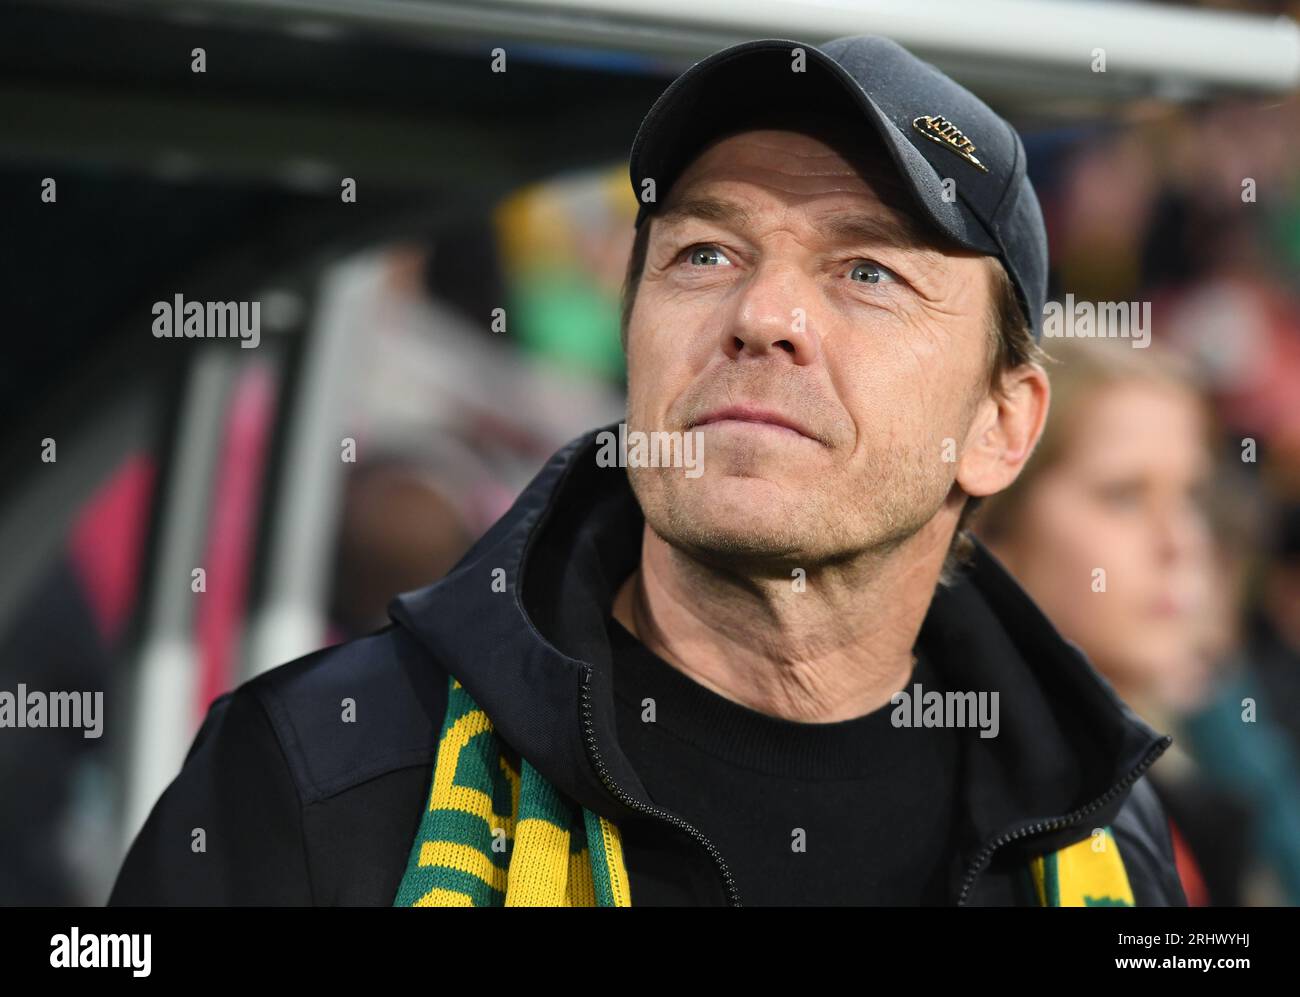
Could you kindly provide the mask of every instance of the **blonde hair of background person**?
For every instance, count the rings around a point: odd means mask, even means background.
[[[1078,644],[1126,702],[1150,722],[1162,724],[1200,703],[1208,693],[1212,665],[1206,621],[1214,617],[1213,542],[1209,506],[1215,420],[1183,359],[1154,345],[1138,350],[1122,339],[1060,339],[1047,344],[1054,401],[1040,442],[1015,483],[989,498],[972,525],[1066,637]]]

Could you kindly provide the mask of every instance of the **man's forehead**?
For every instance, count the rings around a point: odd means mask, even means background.
[[[864,200],[847,209],[840,199],[824,206],[808,205],[808,221],[827,234],[848,239],[856,235],[870,237],[868,241],[883,241],[922,246],[928,244],[925,234],[911,218],[893,211],[878,201]],[[729,225],[739,228],[751,228],[759,222],[762,209],[732,185],[714,182],[693,185],[674,198],[658,215],[659,225],[664,228],[693,219]]]
[[[756,186],[791,203],[803,198],[824,199],[832,203],[824,210],[813,204],[813,211],[855,208],[868,214],[892,216],[898,225],[909,230],[913,241],[928,243],[923,226],[914,219],[915,204],[882,143],[860,136],[842,137],[827,131],[843,130],[842,119],[823,118],[797,122],[766,122],[738,127],[712,140],[692,158],[670,189],[663,208],[657,213],[663,221],[682,220],[693,212],[681,209],[680,204],[728,195],[734,200],[741,186],[750,187],[740,195],[752,199]],[[717,221],[724,220],[718,210],[698,216]],[[732,211],[728,220],[740,222],[742,212]]]
[[[820,182],[809,189],[793,189],[785,182],[772,184],[768,175],[759,173],[761,189],[748,183],[745,170],[707,170],[675,183],[665,206],[657,213],[656,230],[668,230],[695,220],[728,226],[740,230],[752,230],[771,217],[773,202],[780,204],[776,211],[792,208],[801,215],[809,227],[832,241],[887,245],[924,251],[941,248],[939,241],[901,202],[900,192],[860,180],[850,184]]]

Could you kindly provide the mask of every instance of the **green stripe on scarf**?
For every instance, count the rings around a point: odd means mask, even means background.
[[[538,771],[501,742],[488,718],[454,677],[449,680],[448,705],[441,731],[431,790],[394,906],[630,906],[630,894],[618,830],[612,822],[562,797]]]

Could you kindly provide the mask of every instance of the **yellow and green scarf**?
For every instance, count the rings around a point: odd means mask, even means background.
[[[562,796],[539,772],[501,741],[487,716],[453,676],[435,762],[431,792],[393,906],[631,906],[630,887],[616,824]],[[1114,836],[1107,826],[1103,833],[1031,861],[1029,871],[1041,906],[1134,906],[1134,900]]]

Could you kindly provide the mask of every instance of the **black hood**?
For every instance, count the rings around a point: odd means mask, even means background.
[[[638,564],[644,521],[624,468],[597,466],[598,433],[618,429],[618,423],[579,436],[553,457],[503,517],[478,541],[449,575],[431,586],[399,595],[388,606],[393,621],[411,632],[445,670],[456,677],[492,720],[501,736],[561,791],[591,810],[617,821],[645,817],[609,789],[590,758],[589,744],[596,749],[609,777],[633,799],[654,805],[616,740],[606,620],[618,587]],[[971,738],[962,782],[970,850],[1001,836],[1003,847],[1023,846],[1037,853],[1080,838],[1115,815],[1131,782],[1171,743],[1131,712],[1075,645],[1061,635],[978,539],[973,562],[952,587],[939,586],[920,632],[919,646],[954,689],[1000,692],[998,736]]]

